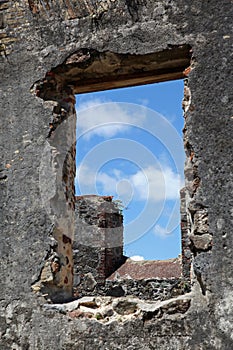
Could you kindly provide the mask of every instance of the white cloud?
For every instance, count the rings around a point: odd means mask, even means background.
[[[141,125],[144,119],[142,110],[139,107],[138,113],[134,113],[127,111],[127,105],[121,103],[111,102],[107,103],[98,99],[94,99],[81,104],[80,105],[77,110],[78,119],[77,124],[78,138],[82,136],[87,139],[89,139],[95,135],[100,136],[106,138],[112,137],[120,132],[127,131],[131,126],[137,125]]]
[[[76,170],[77,175],[76,176],[80,184],[88,186],[92,185],[95,181],[95,177],[96,177],[94,173],[91,168],[86,165],[81,165],[83,166],[79,166]]]
[[[81,194],[97,194],[97,187],[100,187],[101,191],[103,195],[115,195],[116,191],[117,185],[120,179],[120,173],[116,172],[112,176],[107,173],[103,172],[95,172],[92,167],[86,164],[81,164],[76,171],[76,181],[75,179],[76,191],[78,187]],[[118,176],[115,175],[118,174]]]
[[[108,195],[112,194],[113,195],[117,194],[126,205],[134,196],[134,200],[157,202],[167,200],[175,200],[179,198],[179,191],[183,184],[180,175],[174,172],[171,168],[167,167],[161,169],[151,166],[139,171],[132,176],[117,169],[112,169],[111,173],[102,172],[94,173],[91,167],[86,165],[82,165],[77,170],[77,178],[76,182],[82,193],[91,193],[96,192],[96,186],[100,187],[102,193]]]
[[[98,184],[99,184],[102,186],[103,192],[107,194],[107,195],[112,193],[114,192],[115,194],[118,181],[119,181],[117,177],[110,176],[109,174],[102,172],[100,172],[97,176],[96,181],[97,179]]]
[[[110,101],[105,100],[101,100],[97,98],[92,98],[94,99],[89,99],[83,102],[81,101],[76,109],[77,113],[83,112],[84,111],[88,109],[95,108],[95,107],[100,105],[104,103],[108,103]]]
[[[135,174],[131,176],[131,181],[137,192],[140,200],[151,200],[156,202],[162,200],[173,200],[179,198],[179,191],[182,186],[182,183],[180,175],[176,173],[169,167],[161,168],[161,169],[151,166],[139,171]]]
[[[146,259],[142,256],[136,255],[135,256],[131,256],[130,259],[134,261],[142,261]]]
[[[149,102],[149,99],[145,98],[140,98],[137,100],[138,104],[145,106],[148,106]]]
[[[163,238],[164,238],[168,237],[171,233],[171,232],[167,230],[167,229],[163,227],[158,224],[156,225],[155,226],[153,230],[154,234]]]
[[[117,184],[117,192],[119,196],[125,199],[126,199],[127,202],[129,202],[133,195],[133,190],[132,185],[128,179],[122,178]]]

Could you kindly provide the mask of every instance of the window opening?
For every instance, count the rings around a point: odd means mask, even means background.
[[[52,107],[52,116],[49,126],[48,140],[42,161],[40,175],[43,191],[43,200],[54,223],[51,233],[51,249],[46,256],[40,274],[32,287],[35,293],[41,292],[53,301],[60,301],[85,294],[97,294],[118,296],[127,295],[133,291],[144,298],[154,299],[172,296],[172,288],[183,283],[183,277],[189,279],[190,252],[187,246],[185,226],[187,227],[186,212],[183,216],[182,237],[182,252],[187,250],[187,256],[182,254],[183,266],[180,259],[156,261],[158,270],[154,271],[154,266],[144,265],[145,276],[139,268],[140,264],[136,264],[136,279],[132,275],[129,282],[126,268],[123,280],[118,281],[116,268],[127,266],[118,258],[122,256],[122,211],[126,212],[126,220],[134,199],[143,200],[153,204],[149,206],[144,205],[142,212],[147,214],[148,219],[140,221],[148,224],[147,220],[152,220],[147,227],[142,229],[138,223],[137,219],[133,220],[135,229],[126,229],[124,239],[127,248],[137,240],[142,247],[142,239],[157,223],[165,206],[165,198],[172,199],[174,195],[168,195],[167,186],[172,192],[176,186],[177,211],[180,205],[177,185],[183,172],[184,158],[181,137],[174,126],[164,118],[155,109],[148,109],[149,100],[140,95],[139,105],[125,100],[131,90],[134,97],[138,88],[124,89],[123,102],[102,101],[92,104],[91,108],[83,93],[133,86],[180,79],[187,75],[185,69],[190,62],[190,46],[179,46],[160,52],[143,55],[127,55],[110,52],[99,52],[85,48],[73,53],[62,64],[47,72],[45,78],[35,83],[32,89],[36,96],[41,98]],[[95,244],[86,244],[90,239],[89,230],[82,246],[80,236],[74,239],[74,213],[79,209],[83,212],[89,226],[94,226],[92,220],[96,220],[98,228],[102,229],[103,244],[97,253]],[[86,149],[86,154],[83,158],[88,163],[82,162],[83,172],[78,168],[79,182],[77,187],[79,196],[75,198],[74,188],[76,141],[78,159],[82,159],[82,152]],[[76,114],[74,109],[75,93],[78,94],[78,129],[79,134],[75,137]],[[154,152],[156,139],[156,147],[164,146],[169,152],[156,158]],[[46,191],[49,177],[53,179],[55,192]],[[168,233],[173,231],[178,225],[170,220]],[[185,93],[184,103],[190,104],[189,94]],[[149,266],[154,273],[148,281]],[[84,99],[84,109],[80,109],[80,99]],[[79,145],[82,139],[89,142],[85,146]],[[185,208],[184,192],[180,200]],[[125,255],[143,255],[135,251]],[[160,259],[159,254],[155,252],[153,259]],[[94,234],[97,244],[100,236]],[[131,170],[126,175],[124,167]],[[85,189],[91,185],[91,192]],[[166,286],[159,285],[166,280]],[[133,129],[133,139],[129,136]],[[106,192],[106,182],[110,190]],[[105,142],[90,143],[97,140]],[[97,277],[91,273],[97,271]],[[114,236],[116,243],[111,243]],[[152,259],[145,254],[145,259]],[[179,101],[183,100],[181,92]],[[174,141],[172,134],[177,135]],[[182,286],[178,294],[183,292]],[[119,134],[115,137],[116,129]],[[93,196],[87,197],[88,192]],[[98,281],[98,275],[102,280]]]
[[[78,116],[77,131],[77,154],[76,163],[77,167],[76,188],[76,195],[93,194],[103,196],[113,196],[124,216],[124,254],[136,260],[156,260],[174,258],[178,256],[181,252],[179,192],[183,185],[183,177],[184,155],[182,139],[182,131],[183,123],[181,102],[183,95],[183,80],[178,80],[169,82],[91,93],[76,95],[76,107]],[[171,142],[161,138],[162,128],[167,127],[166,123],[170,125],[169,132],[166,138],[173,138],[176,149],[171,151]],[[176,152],[176,159],[172,158]]]

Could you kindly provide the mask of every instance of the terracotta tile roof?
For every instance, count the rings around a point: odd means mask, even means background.
[[[177,258],[166,260],[152,260],[134,261],[128,258],[124,264],[110,276],[106,279],[113,280],[119,278],[119,277],[123,279],[131,278],[135,280],[147,279],[154,278],[164,279],[173,278],[180,278],[182,274],[182,270],[181,259]]]
[[[113,196],[103,196],[92,194],[87,194],[89,195],[85,195],[75,196],[75,200],[77,201],[81,199],[90,198],[98,198],[96,199],[100,198],[101,200],[101,198],[107,201],[110,201],[111,202],[113,198]]]

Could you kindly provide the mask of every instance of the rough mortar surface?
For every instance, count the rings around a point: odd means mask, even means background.
[[[1,0],[0,5],[0,93],[1,115],[0,138],[0,226],[1,233],[0,252],[0,350],[46,350],[50,349],[77,350],[149,350],[153,349],[166,350],[231,350],[233,345],[232,330],[233,311],[232,302],[233,271],[232,266],[233,243],[232,226],[233,217],[232,129],[233,124],[232,103],[232,24],[233,10],[232,1],[142,0],[108,0],[102,1],[62,0]],[[93,90],[114,87],[115,71],[122,85],[133,85],[144,82],[160,81],[186,77],[183,104],[185,121],[184,130],[184,146],[186,151],[185,188],[182,194],[183,207],[181,220],[184,259],[191,268],[191,292],[152,305],[127,297],[108,301],[103,299],[101,312],[93,317],[93,302],[79,304],[73,309],[61,313],[44,305],[51,302],[69,301],[72,293],[72,257],[71,246],[74,230],[74,197],[73,180],[75,173],[73,166],[75,152],[73,131],[75,127],[73,94],[78,91],[78,80],[83,71],[82,91],[93,85]],[[63,133],[54,144],[54,136],[62,123]],[[60,144],[67,149],[66,158],[59,151]],[[104,85],[98,84],[98,76],[103,78]],[[103,72],[111,72],[109,82]],[[144,63],[139,68],[137,57]],[[187,59],[192,61],[190,67],[186,66]],[[193,57],[186,55],[187,47]],[[107,67],[98,63],[103,59]],[[45,175],[43,182],[40,173]],[[85,79],[89,79],[86,87]]]

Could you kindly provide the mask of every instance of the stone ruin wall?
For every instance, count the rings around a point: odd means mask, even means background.
[[[190,269],[185,278],[182,270],[187,271],[190,267],[190,263],[187,267],[182,265],[182,258],[172,259],[168,261],[156,261],[135,262],[123,255],[123,216],[120,209],[111,196],[84,195],[76,197],[75,224],[75,231],[73,247],[74,275],[74,297],[93,296],[112,296],[116,297],[129,296],[135,296],[147,300],[164,300],[187,293],[190,289]]]
[[[74,259],[74,272],[77,276],[78,284],[74,283],[75,294],[80,295],[90,292],[95,293],[97,287],[105,284],[106,278],[120,266],[124,262],[123,251],[123,217],[116,204],[112,200],[110,196],[103,197],[91,195],[89,196],[82,196],[76,197],[76,224],[74,241],[73,245]]]
[[[213,0],[188,2],[181,0],[141,1],[127,0],[95,2],[83,1],[25,1],[13,1],[1,0],[0,5],[1,117],[0,172],[1,277],[0,292],[0,348],[5,349],[126,349],[231,349],[233,340],[232,314],[232,181],[232,76],[231,72],[232,18],[232,1],[225,0],[220,3]],[[73,274],[72,265],[72,243],[74,236],[74,180],[75,132],[74,93],[86,92],[162,81],[185,78],[183,109],[185,113],[184,142],[186,153],[185,175],[186,181],[181,200],[183,209],[182,222],[183,256],[191,270],[191,292],[154,303],[127,299],[109,299],[83,300],[72,306],[68,303],[54,304],[55,309],[45,306],[46,299],[56,303],[72,299]],[[100,308],[101,301],[104,306],[109,302],[113,311],[102,321],[89,310]]]

